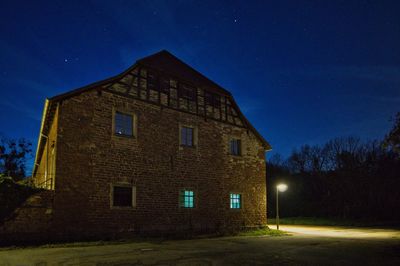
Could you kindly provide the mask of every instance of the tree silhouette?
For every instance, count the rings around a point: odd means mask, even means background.
[[[19,181],[25,177],[26,163],[27,158],[32,155],[32,143],[22,138],[18,140],[12,139],[3,138],[0,139],[0,174],[12,177],[15,181]]]
[[[384,145],[385,147],[390,149],[400,155],[400,112],[398,112],[396,116],[394,125],[391,131],[386,136],[384,141]]]

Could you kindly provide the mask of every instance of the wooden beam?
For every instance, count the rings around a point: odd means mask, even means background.
[[[153,102],[145,99],[138,98],[128,94],[115,91],[114,91],[110,89],[105,89],[106,92],[128,98],[136,100],[140,100],[140,101],[148,103],[153,105],[157,105],[158,107],[158,103],[157,102]],[[211,117],[207,117],[205,118],[209,118],[215,121],[221,122],[227,124],[241,128],[246,128],[248,127],[236,125],[227,121],[221,121],[217,119]],[[177,111],[190,114],[193,115],[197,115],[188,111],[168,106],[167,108]]]
[[[195,87],[196,91],[195,104],[196,102],[196,114],[198,114],[198,102],[199,88]]]
[[[170,99],[171,89],[170,79],[168,76],[168,93],[167,98],[168,96],[167,101],[167,106],[171,107],[170,103]]]
[[[138,89],[138,98],[141,98],[141,78],[142,80],[141,73],[141,68],[138,68],[138,87],[137,85]]]
[[[161,90],[160,81],[160,77],[159,73],[156,73],[156,87],[158,90],[158,102],[161,106]]]
[[[224,96],[225,100],[225,121],[228,121],[228,117],[227,119],[228,113],[228,107],[227,98],[228,97]]]

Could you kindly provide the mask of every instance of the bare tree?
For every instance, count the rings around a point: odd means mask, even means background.
[[[395,119],[393,128],[392,129],[386,136],[384,142],[384,147],[389,149],[400,155],[400,112],[398,112]]]
[[[0,139],[0,173],[12,177],[16,181],[22,180],[25,176],[26,164],[26,160],[32,153],[32,144],[28,141],[22,138],[18,140],[3,138]]]
[[[356,137],[342,137],[340,138],[336,138],[328,142],[324,147],[326,155],[327,164],[327,168],[331,170],[338,169],[342,169],[355,166],[358,160],[358,156],[359,156],[362,145],[360,139]]]

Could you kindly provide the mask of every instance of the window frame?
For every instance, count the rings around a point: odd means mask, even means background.
[[[240,138],[231,138],[229,142],[229,154],[235,156],[242,156],[242,142]],[[236,143],[237,147],[236,146],[237,152],[238,153],[234,153],[234,150],[232,144],[235,143]]]
[[[186,124],[181,124],[180,122],[179,127],[179,146],[182,147],[193,148],[197,148],[198,144],[198,131],[197,126]],[[182,132],[184,128],[188,128],[192,129],[192,139],[191,144],[193,145],[187,145],[187,139],[184,144],[183,141],[184,138],[182,134],[184,132]],[[186,135],[187,137],[187,134]]]
[[[207,91],[206,92],[205,90],[204,95],[205,106],[207,106],[207,105],[212,107],[218,109],[221,107],[221,96],[218,94]]]
[[[243,209],[243,206],[242,193],[234,192],[230,192],[229,195],[229,206],[230,210],[239,210]],[[238,201],[240,202],[231,202],[236,199],[240,200]],[[233,207],[234,205],[232,204],[238,204],[238,207]],[[233,196],[239,196],[238,198]]]
[[[197,89],[194,87],[185,83],[180,82],[178,86],[178,94],[179,98],[180,98],[191,101],[195,101],[196,99],[196,93]]]
[[[122,110],[117,108],[113,108],[112,125],[112,134],[113,138],[114,136],[118,138],[136,138],[137,136],[137,117],[136,113],[130,111]],[[116,117],[117,113],[124,115],[131,116],[132,122],[132,135],[122,134],[118,134],[116,131]]]
[[[179,190],[178,201],[179,199],[179,208],[186,209],[193,209],[197,206],[196,201],[196,191],[190,188],[183,188]],[[190,198],[192,199],[191,204],[192,202],[192,206],[185,206],[186,200],[186,198]],[[185,195],[185,191],[186,192],[192,193],[192,195],[189,194],[188,196]],[[190,204],[190,199],[189,202]]]
[[[113,209],[135,209],[136,207],[136,186],[131,184],[123,183],[113,183],[111,184],[110,185],[110,208]],[[126,206],[114,205],[114,188],[116,187],[131,188],[132,190],[132,201],[130,206]]]
[[[194,146],[194,128],[185,126],[182,126],[180,130],[181,136],[180,140],[180,144],[181,146],[192,147]],[[190,137],[190,145],[189,142],[189,135]],[[189,133],[190,131],[190,135]],[[186,134],[183,134],[184,133]]]

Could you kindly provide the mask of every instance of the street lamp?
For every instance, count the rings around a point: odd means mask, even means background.
[[[277,195],[279,195],[279,191],[281,192],[285,192],[287,190],[288,186],[285,184],[278,184],[276,187],[276,216],[276,220],[277,230],[279,230],[279,204],[278,200],[279,196]]]

